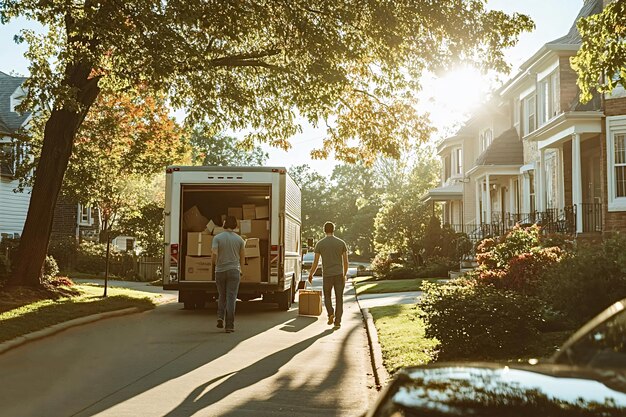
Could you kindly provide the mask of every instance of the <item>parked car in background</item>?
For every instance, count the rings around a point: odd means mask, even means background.
[[[314,261],[315,253],[313,252],[309,252],[305,254],[304,253],[302,260],[302,269],[308,271],[312,268],[313,262]],[[319,260],[317,269],[314,275],[317,276],[322,276],[322,266],[321,259]]]
[[[441,363],[401,369],[383,392],[375,406],[365,416],[373,417],[428,416],[539,416],[626,416],[626,299],[614,304],[584,325],[549,359],[534,365],[486,363]]]

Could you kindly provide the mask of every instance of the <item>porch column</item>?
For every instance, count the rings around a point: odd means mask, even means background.
[[[546,207],[545,177],[545,150],[541,148],[540,153],[540,158],[538,170],[537,175],[537,193],[536,197],[537,211],[545,211]]]
[[[582,191],[582,178],[581,159],[580,138],[580,134],[577,133],[572,135],[572,202],[576,209],[576,233],[582,233],[583,229]]]
[[[508,190],[509,204],[509,208],[508,212],[511,213],[515,213],[516,210],[515,201],[514,178],[512,176],[509,180]]]
[[[475,181],[475,201],[476,217],[475,221],[478,225],[479,224],[481,223],[480,202],[482,198],[481,193],[482,188],[481,186],[481,182],[482,181],[477,178]]]
[[[491,188],[490,180],[490,176],[488,173],[486,176],[486,190],[485,194],[486,198],[486,219],[485,223],[489,223],[489,225],[492,221],[491,210],[491,199],[490,186]]]

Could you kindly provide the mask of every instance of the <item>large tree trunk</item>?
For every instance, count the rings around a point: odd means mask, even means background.
[[[71,154],[76,133],[88,111],[99,93],[98,78],[90,78],[91,67],[87,65],[75,64],[67,69],[66,84],[76,89],[78,102],[80,106],[79,110],[70,109],[67,105],[60,109],[54,109],[45,125],[43,145],[40,158],[38,162],[27,216],[19,247],[16,266],[12,272],[9,284],[14,285],[39,286],[42,268],[45,260],[52,224],[54,210],[63,179]]]

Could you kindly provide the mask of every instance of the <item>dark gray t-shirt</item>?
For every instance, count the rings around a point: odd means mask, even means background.
[[[245,244],[244,240],[237,234],[231,231],[225,231],[213,237],[212,248],[217,250],[218,256],[217,263],[215,267],[215,272],[223,272],[234,269],[240,270],[240,251],[244,248]]]
[[[343,275],[343,253],[347,251],[347,247],[344,241],[334,236],[327,236],[316,243],[314,253],[319,253],[322,259],[323,275],[325,277]]]

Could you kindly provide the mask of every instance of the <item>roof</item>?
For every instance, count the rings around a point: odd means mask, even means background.
[[[506,166],[523,164],[523,145],[515,128],[511,128],[495,138],[489,147],[481,153],[476,161],[476,166],[495,165],[502,165]]]
[[[27,79],[24,77],[16,77],[0,72],[0,131],[7,133],[13,133],[20,129],[28,117],[30,113],[22,114],[12,112],[10,108],[11,102],[11,96],[22,84]]]
[[[463,198],[463,185],[459,183],[455,184],[439,187],[435,188],[428,191],[427,194],[422,197],[422,201],[440,201],[459,200]]]
[[[581,18],[588,17],[595,14],[601,13],[603,8],[603,0],[585,0],[585,1],[580,11],[567,34],[545,44],[546,46],[569,45],[581,45],[582,41],[580,34],[577,28],[577,23]]]

